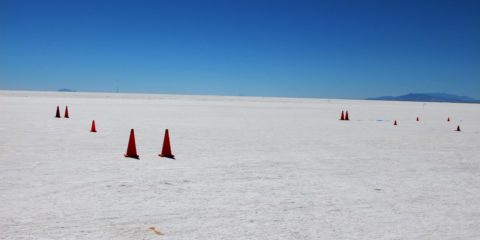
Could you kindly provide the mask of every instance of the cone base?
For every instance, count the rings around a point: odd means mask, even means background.
[[[166,158],[175,159],[174,155],[165,155],[159,154],[158,156]]]
[[[89,131],[92,132],[96,133],[98,131],[94,130]]]
[[[135,156],[124,154],[124,157],[130,158],[139,159],[139,155],[133,155]]]

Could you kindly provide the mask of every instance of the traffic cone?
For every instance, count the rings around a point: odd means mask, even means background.
[[[344,111],[342,111],[340,120],[345,120],[344,115]]]
[[[396,126],[397,126],[397,121],[395,120],[393,125]]]
[[[59,107],[60,106],[57,106],[55,118],[61,118]]]
[[[349,121],[347,120],[349,120],[348,111],[346,111],[345,116],[345,120]]]
[[[69,106],[66,106],[65,111],[64,118],[69,118],[68,107]]]
[[[447,121],[448,122],[450,122],[450,118],[448,116]]]
[[[456,131],[460,132],[461,131],[459,126],[458,124]]]
[[[171,158],[171,159],[175,159],[173,153],[172,155],[171,149],[169,137],[169,133],[167,128],[165,131],[165,133],[164,140],[161,154],[159,154],[160,157]]]
[[[127,151],[125,155],[123,156],[137,159],[139,159],[139,155],[137,154],[136,147],[134,131],[134,129],[131,129],[128,145]]]
[[[419,117],[417,115],[416,121],[418,122],[419,121]]]
[[[97,132],[96,129],[95,120],[93,120],[92,123],[90,132]]]

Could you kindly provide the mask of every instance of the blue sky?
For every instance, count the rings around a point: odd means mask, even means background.
[[[361,98],[385,95],[397,95],[413,92],[446,92],[480,98],[480,1],[412,1],[408,0],[350,1],[162,1],[64,1],[0,0],[0,89],[33,90],[54,90],[65,88],[88,91],[151,92],[165,93],[344,98]]]

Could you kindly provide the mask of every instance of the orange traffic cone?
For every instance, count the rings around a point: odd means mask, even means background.
[[[450,118],[448,116],[447,121],[448,122],[450,122]]]
[[[395,120],[393,125],[396,126],[397,126],[397,121]]]
[[[137,154],[136,147],[134,131],[134,129],[131,129],[128,145],[127,151],[125,155],[123,156],[137,159],[139,159],[139,155]]]
[[[346,111],[345,118],[345,120],[349,121],[347,120],[349,120],[348,111]]]
[[[418,122],[419,121],[419,117],[417,115],[416,121]]]
[[[66,106],[65,111],[64,118],[69,118],[68,107],[69,106]]]
[[[59,107],[60,106],[57,106],[55,118],[61,118]]]
[[[459,126],[458,124],[456,131],[460,132],[461,131]]]
[[[344,113],[344,111],[342,111],[340,120],[345,120]]]
[[[159,154],[160,157],[164,157],[168,158],[175,159],[173,153],[172,155],[171,149],[169,137],[169,133],[167,128],[165,131],[164,141],[161,154]]]
[[[93,120],[92,123],[90,132],[97,132],[96,129],[95,120]]]

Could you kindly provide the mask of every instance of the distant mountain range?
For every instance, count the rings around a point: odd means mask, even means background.
[[[60,88],[62,89],[58,89],[57,91],[62,92],[76,92],[76,90],[74,90],[66,88]]]
[[[463,103],[480,103],[480,100],[469,97],[443,93],[410,93],[405,95],[399,96],[385,96],[373,98],[368,98],[365,100],[376,100],[397,101],[407,101],[430,102],[440,102]]]

